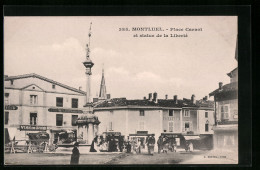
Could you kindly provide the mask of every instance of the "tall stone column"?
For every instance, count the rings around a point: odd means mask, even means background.
[[[91,78],[92,72],[91,70],[94,65],[90,58],[90,44],[91,30],[91,26],[90,24],[89,37],[89,42],[86,46],[86,58],[83,64],[86,69],[86,95],[85,102],[86,102],[83,109],[83,114],[78,118],[76,122],[79,128],[79,130],[81,126],[85,127],[81,130],[83,130],[83,140],[86,140],[87,144],[91,144],[92,141],[94,137],[94,124],[98,124],[100,123],[96,115],[94,115],[93,110],[93,103],[91,103]]]
[[[99,129],[98,124],[94,124],[94,136],[98,135]]]
[[[94,130],[93,123],[89,123],[88,126],[88,144],[91,144],[93,139],[94,139]]]

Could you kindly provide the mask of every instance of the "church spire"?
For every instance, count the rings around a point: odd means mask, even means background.
[[[107,99],[106,88],[105,82],[104,71],[104,66],[103,64],[102,71],[102,77],[100,87],[99,99]]]

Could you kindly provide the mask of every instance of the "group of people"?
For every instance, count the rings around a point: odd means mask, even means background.
[[[158,141],[157,139],[158,151],[159,155],[162,151],[162,153],[167,153],[169,150],[173,152],[176,152],[177,150],[176,151],[177,147],[176,140],[173,138],[169,138],[166,136],[159,136]]]
[[[110,135],[105,138],[102,137],[104,136],[96,136],[93,140],[91,144],[90,152],[98,152],[102,151],[115,152],[119,151],[122,152],[124,147],[124,140],[123,136],[119,135],[120,136],[116,137],[114,135],[110,136]]]
[[[120,135],[116,137],[114,135],[105,137],[104,139],[102,136],[96,136],[93,140],[91,145],[90,152],[98,152],[102,151],[115,152],[119,152],[117,151],[123,152],[140,154],[145,146],[146,144],[148,151],[149,156],[154,154],[154,146],[156,143],[156,141],[153,134],[152,135],[148,135],[146,139],[145,140],[141,138],[132,138],[130,141],[129,137],[125,142],[123,136]],[[164,136],[160,135],[157,141],[158,149],[158,153],[166,153],[169,151],[176,152],[177,150],[177,144],[175,138],[169,138],[166,136]],[[77,164],[79,160],[79,152],[78,148],[79,144],[77,141],[74,145],[74,149],[72,150],[71,163],[72,164]],[[193,151],[193,146],[192,142],[186,140],[185,147],[186,152],[189,151]]]

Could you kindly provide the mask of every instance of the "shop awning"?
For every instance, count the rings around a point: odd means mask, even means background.
[[[198,136],[184,136],[185,140],[199,140],[201,138]]]

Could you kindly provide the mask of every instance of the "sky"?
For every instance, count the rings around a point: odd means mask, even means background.
[[[196,99],[200,99],[207,95],[218,87],[219,82],[226,84],[230,82],[227,73],[237,67],[237,62],[235,59],[235,53],[237,33],[237,16],[155,16],[117,17],[113,16],[109,17],[89,17],[4,17],[4,74],[10,76],[34,73],[70,86],[76,88],[82,87],[82,91],[86,89],[86,80],[85,69],[82,63],[86,57],[86,45],[89,41],[88,36],[90,24],[92,21],[90,45],[90,57],[94,64],[92,71],[91,94],[95,98],[99,91],[102,73],[102,65],[104,65],[105,77],[107,93],[110,93],[112,98],[125,97],[128,99],[141,99],[149,93],[158,92],[158,98],[165,98],[166,93],[171,100],[175,94],[180,98],[189,98],[195,93]],[[132,27],[161,27],[162,31],[131,31]],[[140,34],[161,35],[168,34],[168,37],[140,37]],[[170,37],[170,34],[183,34],[187,33],[188,37]],[[185,31],[186,28],[202,28],[202,31]],[[184,31],[170,31],[170,28],[183,28]],[[130,31],[119,31],[119,28],[129,28]],[[136,33],[139,37],[133,37]]]

